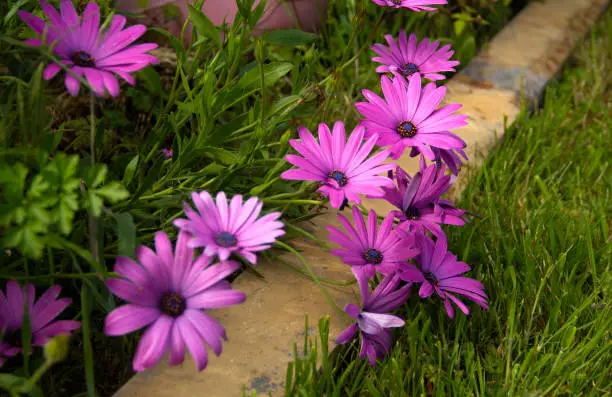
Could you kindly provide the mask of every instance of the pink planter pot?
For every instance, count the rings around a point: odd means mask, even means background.
[[[253,31],[255,36],[269,30],[297,28],[310,32],[316,31],[320,26],[326,16],[328,0],[268,0],[265,12]],[[119,11],[128,13],[139,14],[145,17],[137,21],[146,25],[161,27],[178,37],[183,24],[189,14],[187,4],[193,2],[189,0],[149,0],[146,8],[140,8],[142,0],[116,0],[115,6]],[[238,10],[235,0],[205,0],[202,10],[215,25],[219,26],[226,22],[231,24]],[[255,0],[254,7],[261,1]]]

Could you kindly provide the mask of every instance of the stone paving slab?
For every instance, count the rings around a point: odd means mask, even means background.
[[[224,344],[224,353],[219,357],[210,357],[208,368],[200,373],[196,372],[194,364],[188,361],[182,366],[169,368],[164,362],[151,371],[138,374],[116,393],[115,397],[220,397],[242,395],[243,386],[261,393],[282,394],[287,363],[292,360],[292,345],[303,338],[305,313],[309,315],[310,324],[315,331],[318,318],[331,315],[330,338],[334,337],[349,323],[345,317],[338,315],[315,284],[278,261],[264,261],[256,268],[264,277],[263,281],[251,273],[241,274],[232,285],[247,294],[247,301],[242,305],[213,312],[227,329],[229,341]],[[471,166],[478,161],[475,153],[484,153],[503,131],[504,119],[509,125],[518,116],[522,95],[535,100],[541,96],[544,86],[560,69],[576,43],[599,17],[608,4],[609,0],[546,0],[532,3],[510,22],[464,70],[449,81],[446,103],[463,103],[461,112],[470,116],[469,125],[456,131],[467,143]],[[297,244],[318,277],[339,281],[349,281],[353,278],[348,267],[310,242],[301,241]],[[328,287],[328,291],[340,308],[347,303],[359,301],[357,293],[352,287]],[[330,213],[316,219],[311,232],[323,239],[327,238],[325,226],[338,223],[336,214]],[[418,160],[414,158],[402,158],[398,163],[411,174],[418,169]],[[364,204],[380,213],[386,213],[391,207],[380,200],[372,201],[367,200]],[[295,257],[285,254],[284,259],[301,268]]]

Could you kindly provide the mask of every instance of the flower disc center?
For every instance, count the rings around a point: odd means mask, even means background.
[[[220,232],[215,236],[215,240],[216,244],[222,247],[226,248],[234,246],[237,244],[237,239],[235,235],[228,232]]]
[[[76,52],[72,54],[71,59],[73,63],[77,66],[84,67],[92,67],[96,66],[94,60],[90,54],[84,51],[76,51]]]
[[[417,132],[417,128],[416,127],[412,122],[408,121],[402,121],[397,127],[397,133],[403,138],[411,138],[415,136]]]
[[[331,172],[330,172],[328,176],[331,179],[335,180],[338,184],[341,187],[345,186],[348,182],[348,179],[344,173],[340,171],[336,170],[335,170]]]
[[[438,283],[438,280],[436,276],[433,273],[429,272],[425,272],[424,274],[424,278],[431,283],[435,285],[439,284]]]
[[[185,300],[180,294],[174,293],[166,293],[162,298],[160,302],[160,310],[165,314],[175,318],[183,314],[185,310]]]
[[[410,206],[404,211],[404,215],[410,220],[415,220],[419,218],[420,216],[420,210],[414,206]]]
[[[419,70],[418,66],[413,63],[409,63],[411,62],[404,64],[400,69],[404,75],[409,76],[410,76],[415,73],[419,72]]]
[[[383,260],[383,253],[376,249],[371,248],[367,250],[366,250],[364,254],[363,255],[364,259],[369,263],[376,264],[380,264]]]
[[[19,328],[9,332],[7,332],[4,338],[4,342],[13,347],[16,347],[21,348],[23,345],[22,337],[22,333],[20,328]]]

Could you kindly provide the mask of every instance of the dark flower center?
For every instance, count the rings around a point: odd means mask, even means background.
[[[220,232],[215,236],[215,240],[216,244],[220,246],[225,248],[234,246],[237,244],[237,240],[236,236],[230,233],[226,232]]]
[[[378,250],[371,248],[367,250],[366,250],[364,254],[363,255],[364,259],[369,263],[376,264],[380,264],[383,260],[383,253]]]
[[[417,128],[416,127],[412,122],[408,121],[401,121],[397,127],[397,133],[403,138],[411,138],[415,136],[417,132]]]
[[[402,1],[403,0],[390,0],[392,4],[393,3],[395,5],[401,5]]]
[[[431,283],[435,285],[439,284],[438,283],[438,280],[434,274],[430,272],[425,272],[424,274],[424,278]]]
[[[415,73],[418,72],[419,72],[419,70],[418,66],[412,63],[407,63],[400,67],[400,69],[406,76],[410,76]]]
[[[21,348],[23,345],[22,336],[22,332],[20,328],[17,329],[9,332],[5,334],[4,338],[4,342],[13,347],[16,347]]]
[[[410,206],[404,211],[404,215],[410,220],[415,220],[419,218],[420,216],[420,210],[414,206]]]
[[[328,177],[336,181],[340,187],[344,186],[348,183],[348,179],[344,173],[340,171],[336,170],[334,170],[329,173]]]
[[[76,52],[72,54],[71,59],[74,64],[81,67],[94,67],[95,65],[94,59],[92,57],[89,53],[82,51],[76,51]]]
[[[160,308],[163,313],[170,316],[175,318],[181,316],[185,310],[185,299],[180,295],[176,293],[166,293],[162,298],[160,302]]]

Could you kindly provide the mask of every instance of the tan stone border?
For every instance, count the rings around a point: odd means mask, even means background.
[[[247,300],[244,304],[214,313],[226,328],[229,339],[220,358],[211,357],[208,368],[199,374],[191,362],[170,369],[164,362],[151,371],[136,374],[114,397],[221,397],[242,395],[243,386],[264,393],[271,392],[282,393],[287,364],[292,359],[292,344],[300,339],[304,328],[304,317],[307,312],[313,326],[324,315],[331,315],[330,336],[335,337],[347,324],[346,319],[333,313],[333,309],[316,285],[281,263],[262,262],[257,268],[266,279],[262,280],[249,273],[242,273],[232,285],[247,294]],[[545,0],[531,3],[512,20],[464,70],[448,82],[447,103],[463,103],[462,113],[470,116],[469,125],[456,131],[466,142],[471,165],[476,153],[486,151],[498,135],[503,133],[504,118],[509,125],[518,116],[521,94],[532,100],[538,100],[546,83],[559,71],[577,42],[598,18],[608,5],[609,0]],[[348,267],[313,244],[303,241],[296,244],[301,248],[318,277],[339,281],[351,281],[352,277]],[[350,288],[327,288],[340,307],[350,302],[358,302],[357,293]],[[315,219],[314,234],[326,239],[325,225],[338,224],[336,215],[332,213]],[[403,158],[398,163],[409,172],[414,172],[418,165],[416,159]],[[380,201],[363,203],[384,215],[390,208]],[[287,260],[298,265],[295,258],[287,256]]]

